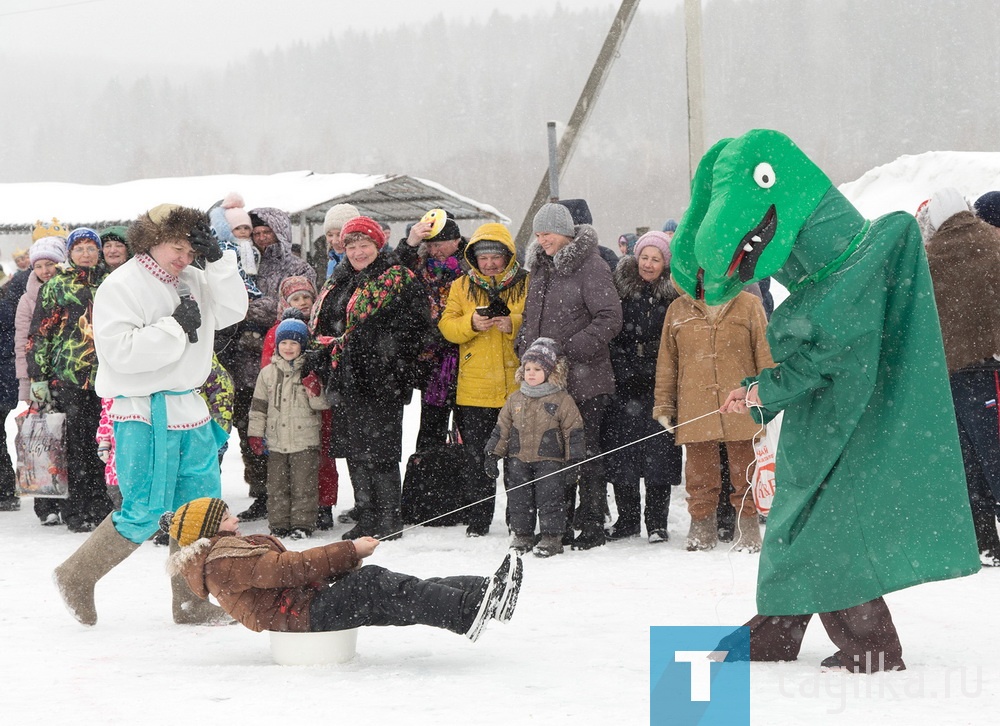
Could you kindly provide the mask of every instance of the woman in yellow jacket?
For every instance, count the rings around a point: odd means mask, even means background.
[[[456,402],[456,421],[463,441],[475,456],[475,468],[469,479],[466,499],[473,502],[495,494],[496,481],[483,473],[484,448],[508,395],[517,389],[513,376],[520,363],[514,351],[514,342],[521,324],[528,286],[527,275],[516,260],[515,245],[508,229],[503,224],[487,223],[476,230],[465,250],[465,256],[470,268],[468,274],[454,282],[449,293],[447,303],[438,324],[444,338],[459,345],[459,365]],[[493,516],[495,503],[490,499],[468,509],[467,536],[474,537],[487,535]]]

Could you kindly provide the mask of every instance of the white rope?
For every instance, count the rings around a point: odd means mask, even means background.
[[[592,461],[658,436],[668,432],[672,432],[680,427],[708,417],[719,414],[719,410],[714,410],[684,422],[678,423],[672,427],[666,427],[662,430],[583,460],[564,467],[558,470],[518,485],[506,488],[507,492],[533,484],[546,478],[554,476],[583,465]],[[391,534],[383,536],[387,539],[401,535],[408,531],[468,508],[496,498],[497,494],[495,493],[488,496],[426,520],[422,522],[408,526]]]
[[[756,474],[757,463],[756,450],[754,460],[747,467],[745,471],[745,479],[749,485],[744,493],[740,503],[740,510],[736,518],[736,530],[734,539],[726,554],[728,563],[730,567],[730,576],[729,591],[721,593],[715,605],[716,620],[720,624],[724,623],[720,611],[721,604],[729,596],[735,594],[735,567],[732,556],[742,537],[742,528],[739,515],[743,510],[748,495],[752,496],[753,478]],[[751,440],[755,440],[767,431],[764,423],[763,408],[760,403],[754,404],[747,403],[748,408],[757,408],[761,420],[760,427]],[[747,393],[748,398],[752,389],[758,385],[755,380],[748,388]]]

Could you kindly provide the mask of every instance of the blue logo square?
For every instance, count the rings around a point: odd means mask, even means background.
[[[749,628],[732,626],[652,626],[650,630],[650,724],[657,726],[665,724],[680,726],[750,726],[750,707]],[[723,657],[722,648],[729,653],[729,657],[738,656],[740,660],[718,662],[715,658]]]

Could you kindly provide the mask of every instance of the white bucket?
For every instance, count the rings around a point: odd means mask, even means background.
[[[346,663],[356,655],[358,628],[339,631],[313,632],[269,632],[272,657],[278,665],[320,665]]]

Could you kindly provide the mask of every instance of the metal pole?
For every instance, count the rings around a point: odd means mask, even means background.
[[[577,136],[584,126],[596,103],[597,99],[637,8],[640,0],[623,0],[608,32],[606,38],[558,145],[558,157],[557,162],[559,175],[565,169],[574,150]],[[516,236],[516,244],[518,252],[523,252],[530,236],[532,219],[536,211],[546,200],[549,187],[548,172],[542,178]]]
[[[548,121],[547,126],[548,138],[549,160],[548,178],[549,184],[549,201],[554,202],[559,199],[559,175],[556,125],[556,121]]]
[[[693,179],[696,169],[705,150],[704,127],[704,90],[702,56],[702,15],[701,0],[685,0],[686,71],[687,79],[688,131],[689,161],[689,179]]]

